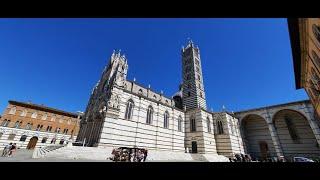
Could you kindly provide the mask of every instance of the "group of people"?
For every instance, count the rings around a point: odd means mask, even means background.
[[[252,162],[252,159],[250,155],[248,154],[235,154],[233,158],[229,158],[229,161],[232,162]]]
[[[117,162],[119,161],[126,162],[145,162],[148,154],[148,150],[147,149],[129,148],[119,148],[117,149],[113,149],[112,154],[111,152],[112,156],[110,159]]]
[[[9,143],[11,144],[6,144],[4,148],[2,153],[2,157],[12,157],[17,148],[17,147],[16,143]]]

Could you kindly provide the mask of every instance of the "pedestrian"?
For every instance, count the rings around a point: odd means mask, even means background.
[[[13,157],[12,156],[16,150],[17,146],[16,147],[16,143],[12,144],[12,145],[9,152],[9,157]]]
[[[145,163],[148,153],[148,149],[145,149],[144,156],[144,161]]]
[[[12,143],[5,145],[4,149],[3,150],[2,156],[4,157],[7,156],[11,148],[12,144]]]

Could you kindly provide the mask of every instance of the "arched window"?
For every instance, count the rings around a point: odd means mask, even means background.
[[[152,124],[153,116],[153,110],[152,106],[149,106],[147,110],[147,115],[146,124]]]
[[[320,91],[318,89],[317,91],[316,85],[310,78],[309,81],[309,85],[313,95],[316,97],[318,97],[320,95]]]
[[[291,137],[291,138],[294,142],[298,142],[299,138],[299,137],[296,130],[295,126],[292,121],[289,117],[285,117],[285,122],[289,131],[289,133]]]
[[[5,119],[2,123],[3,128],[4,127],[8,127],[9,123],[10,125],[10,120]]]
[[[164,114],[164,128],[168,128],[169,126],[169,113],[166,111]]]
[[[23,117],[27,115],[27,110],[23,110],[20,115],[20,116],[24,116]]]
[[[178,131],[181,132],[182,132],[182,118],[183,117],[179,116],[178,121]]]
[[[17,135],[15,134],[11,134],[8,136],[8,140],[14,140],[15,136]]]
[[[15,126],[14,124],[13,128],[20,128],[20,127],[22,123],[22,121],[16,121]]]
[[[157,98],[155,94],[153,97],[156,101]]]
[[[36,130],[37,131],[41,131],[41,130],[43,127],[43,125],[38,124]]]
[[[143,95],[143,93],[142,89],[139,89],[138,93],[139,95]]]
[[[42,116],[42,120],[46,120],[47,118],[47,114],[43,114]]]
[[[46,137],[44,137],[41,142],[42,143],[46,143],[46,142],[48,138]]]
[[[125,119],[131,120],[132,118],[133,111],[134,105],[134,103],[131,98],[127,103],[125,117]]]
[[[46,130],[46,132],[51,132],[52,128],[52,126],[48,126]]]
[[[202,99],[203,95],[202,97],[202,92],[200,92],[200,96]]]
[[[60,133],[60,128],[57,127],[55,131],[56,133]]]
[[[217,121],[218,133],[219,134],[224,134],[223,126],[222,121]]]
[[[311,68],[312,79],[314,80],[317,85],[319,85],[320,83],[320,78],[316,72],[314,68]]]
[[[211,132],[211,126],[209,117],[207,117],[207,130],[210,134]]]
[[[16,107],[12,107],[9,112],[9,114],[10,114],[14,115],[16,111]]]
[[[22,135],[19,141],[23,141],[24,142],[26,140],[27,136],[26,135]]]
[[[37,113],[35,112],[33,112],[31,116],[31,118],[36,118],[37,117]]]
[[[320,67],[320,58],[314,50],[312,50],[312,53],[311,51],[313,61],[315,62],[319,69]]]
[[[24,129],[29,130],[33,129],[32,128],[32,125],[34,124],[31,123],[27,123],[26,128]]]
[[[312,28],[313,32],[316,39],[317,39],[318,43],[320,43],[320,27],[318,25],[314,24],[313,23]]]
[[[188,92],[188,97],[192,96],[191,95],[191,92]]]
[[[190,120],[190,130],[191,132],[195,132],[196,130],[196,121],[194,117],[193,116]]]

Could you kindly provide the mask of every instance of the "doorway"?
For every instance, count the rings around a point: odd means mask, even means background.
[[[38,137],[35,137],[35,136],[31,138],[27,146],[27,149],[34,149],[37,143],[38,139]]]
[[[260,147],[260,152],[262,160],[267,160],[268,152],[268,144],[264,141],[263,141],[259,143]]]
[[[197,142],[196,141],[192,141],[192,153],[197,153]]]

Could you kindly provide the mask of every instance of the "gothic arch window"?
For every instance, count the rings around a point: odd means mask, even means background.
[[[285,117],[285,122],[287,126],[290,136],[293,141],[297,143],[299,140],[300,139],[296,130],[296,128],[294,124],[290,118],[289,117]]]
[[[143,93],[142,89],[139,89],[138,93],[139,95],[143,95]]]
[[[208,133],[211,133],[211,129],[210,120],[208,116],[207,119],[207,129]]]
[[[38,124],[36,130],[37,131],[41,131],[41,130],[43,127],[43,125]]]
[[[128,100],[126,108],[125,117],[125,119],[131,120],[132,118],[133,111],[134,107],[134,103],[132,99],[131,99],[129,100]]]
[[[153,97],[156,101],[157,98],[155,94]]]
[[[150,105],[147,110],[147,115],[146,124],[152,124],[153,116],[153,109],[151,105]]]
[[[26,135],[22,135],[19,141],[23,141],[24,142],[26,140],[27,136]]]
[[[15,126],[14,124],[13,128],[20,128],[22,123],[22,121],[16,121]]]
[[[164,128],[168,128],[169,126],[169,114],[167,110],[164,114]]]
[[[313,33],[318,42],[319,44],[320,42],[320,27],[318,25],[314,24],[312,26]]]
[[[195,132],[196,130],[196,121],[194,117],[191,117],[190,122],[190,130],[191,132]]]
[[[37,113],[35,112],[33,112],[31,116],[31,118],[36,118],[37,117]]]
[[[312,58],[316,65],[316,67],[317,65],[319,69],[320,67],[320,58],[314,50],[312,50],[311,55],[312,53]]]
[[[9,120],[5,119],[2,123],[1,126],[5,127],[9,127],[7,126],[9,125],[11,120]]]
[[[32,125],[34,124],[31,123],[27,123],[26,128],[24,129],[29,130],[33,129],[32,128]]]
[[[203,96],[201,91],[200,94],[201,99]]]
[[[224,134],[223,126],[222,121],[218,120],[220,121],[217,121],[218,134]]]
[[[320,78],[316,72],[314,68],[311,68],[312,78],[316,83],[317,84],[319,85],[320,83]]]
[[[181,132],[182,132],[182,118],[180,115],[178,118],[178,131]]]
[[[23,117],[27,115],[27,110],[23,110],[20,115],[21,116]]]
[[[10,114],[14,115],[16,111],[16,107],[12,107],[9,112],[9,114]]]

